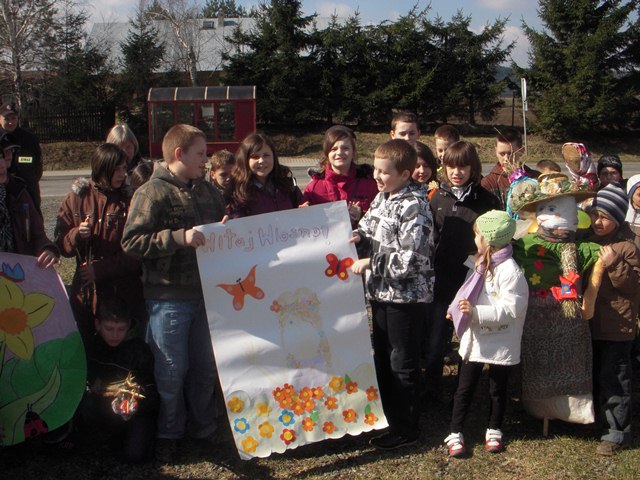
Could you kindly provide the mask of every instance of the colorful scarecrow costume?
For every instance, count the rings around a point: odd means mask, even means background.
[[[522,342],[522,399],[524,407],[531,415],[545,419],[557,419],[577,423],[593,423],[591,339],[588,322],[582,318],[582,279],[598,259],[599,244],[574,240],[578,225],[577,202],[593,196],[593,192],[588,191],[572,182],[564,174],[549,174],[540,176],[539,186],[533,191],[528,190],[517,206],[519,212],[536,212],[538,231],[526,235],[514,243],[514,257],[524,272],[529,286],[530,295]]]

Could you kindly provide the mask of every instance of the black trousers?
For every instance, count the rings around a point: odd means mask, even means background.
[[[373,337],[374,359],[383,408],[392,432],[408,438],[416,438],[419,433],[419,412],[417,408],[421,335],[421,328],[426,312],[426,304],[422,303],[407,304],[391,303],[382,303],[371,301],[373,319]]]
[[[483,370],[484,363],[472,362],[461,362],[458,377],[458,386],[455,392],[450,430],[453,433],[462,432],[465,419],[470,407],[476,387]],[[489,364],[489,393],[490,399],[489,422],[489,429],[501,429],[507,402],[507,392],[508,376],[513,366]]]

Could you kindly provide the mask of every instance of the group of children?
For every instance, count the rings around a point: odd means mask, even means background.
[[[449,436],[445,440],[451,456],[465,455],[463,424],[484,365],[489,364],[490,419],[485,438],[486,450],[496,453],[505,448],[501,427],[506,407],[508,374],[520,360],[520,344],[529,294],[526,277],[511,256],[516,221],[504,211],[515,165],[534,178],[540,173],[519,164],[523,141],[516,130],[500,132],[496,142],[496,167],[483,179],[480,159],[473,143],[462,141],[454,126],[441,126],[435,133],[436,156],[419,138],[418,117],[404,111],[393,118],[391,139],[376,149],[372,166],[357,163],[356,135],[347,126],[333,126],[325,133],[322,162],[303,192],[296,185],[290,170],[280,163],[272,139],[258,132],[245,138],[234,155],[223,150],[207,160],[205,133],[182,123],[171,128],[162,140],[163,163],[136,161],[137,143],[128,128],[122,128],[93,155],[91,180],[78,183],[60,207],[55,243],[28,250],[9,249],[13,232],[3,227],[0,237],[3,250],[41,255],[43,267],[53,263],[59,254],[76,257],[78,265],[70,296],[88,352],[91,389],[79,413],[87,424],[97,410],[119,417],[111,426],[124,444],[125,457],[131,461],[149,459],[154,436],[156,458],[166,463],[174,457],[178,440],[186,436],[214,442],[217,430],[216,394],[219,389],[195,254],[206,239],[193,227],[224,220],[342,200],[347,202],[359,256],[351,271],[366,276],[366,294],[372,308],[374,360],[389,430],[370,440],[377,449],[393,449],[415,443],[419,436],[419,402],[440,397],[444,356],[454,328],[460,339],[460,367]],[[632,177],[627,184],[628,194],[615,185],[598,193],[591,210],[594,239],[604,246],[600,256],[606,273],[596,305],[593,331],[597,388],[607,421],[616,420],[605,438],[611,452],[628,442],[630,425],[630,346],[635,335],[638,310],[638,236],[629,235],[627,224],[640,230],[640,178]],[[135,393],[105,405],[105,387],[112,393],[120,385]],[[146,343],[124,339],[133,323],[143,327]],[[13,192],[0,164],[0,208],[4,205],[3,191]],[[426,359],[427,385],[420,385],[421,351]],[[614,365],[623,365],[614,381],[608,373]],[[134,196],[125,181],[127,171],[135,188]],[[139,415],[135,427],[126,421]],[[554,165],[539,164],[541,169],[555,169]],[[611,315],[620,320],[614,325],[608,320]],[[5,161],[12,150],[5,147]]]

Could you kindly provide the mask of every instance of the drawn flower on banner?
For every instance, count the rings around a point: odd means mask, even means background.
[[[274,431],[274,427],[269,422],[265,422],[261,424],[260,424],[258,428],[259,433],[261,437],[267,438],[271,438]]]
[[[244,408],[244,402],[239,398],[235,396],[233,396],[228,402],[228,407],[231,412],[236,413],[240,413]]]
[[[332,434],[336,430],[336,426],[330,421],[326,421],[328,422],[324,422],[322,430],[326,433],[328,434]]]
[[[531,285],[538,285],[541,281],[541,277],[537,274],[534,273],[529,279],[531,283]]]
[[[293,413],[296,415],[302,415],[305,411],[304,403],[297,401],[293,406]]]
[[[546,253],[546,250],[544,246],[538,246],[537,251],[537,256],[544,257]]]
[[[342,412],[343,418],[346,423],[352,423],[356,421],[357,417],[357,413],[352,409],[347,409]]]
[[[256,404],[256,411],[257,415],[265,417],[267,417],[271,411],[272,410],[268,403],[264,402],[260,402]]]
[[[379,395],[378,396],[378,391],[374,386],[370,386],[366,391],[368,401],[374,401],[378,399]]]
[[[543,299],[545,299],[549,294],[550,293],[548,289],[540,288],[537,292],[537,294],[538,298]]]
[[[378,418],[371,412],[365,414],[365,418],[364,422],[372,426],[377,422]]]
[[[313,397],[317,400],[321,400],[324,396],[325,394],[322,387],[316,387],[312,389],[312,393]]]
[[[338,406],[336,397],[334,397],[328,396],[324,403],[327,408],[327,409],[332,410],[336,409]]]
[[[296,394],[295,390],[293,386],[286,383],[285,383],[283,387],[283,392],[286,397],[291,397],[295,395]]]
[[[544,264],[542,260],[536,260],[533,265],[536,270],[541,270],[544,268]]]
[[[252,436],[249,436],[241,442],[243,449],[244,452],[249,453],[254,453],[258,445],[258,441]]]
[[[342,377],[333,377],[330,382],[329,385],[331,389],[335,392],[337,392],[341,391],[344,387],[344,381]]]
[[[302,426],[303,430],[308,431],[312,431],[316,424],[316,423],[313,419],[309,417],[305,417],[302,422]]]
[[[306,387],[305,387],[300,391],[299,396],[301,400],[305,401],[312,398],[313,396],[312,390],[310,388]]]
[[[292,412],[288,410],[283,410],[279,418],[279,420],[283,425],[287,426],[291,425],[295,423],[295,418],[293,412]]]
[[[0,343],[4,343],[9,350],[18,358],[22,360],[28,360],[32,357],[35,345],[32,329],[46,321],[53,309],[55,301],[52,297],[39,293],[30,293],[25,295],[22,289],[14,282],[0,277]]]
[[[378,419],[372,411],[371,406],[367,405],[364,410],[365,416],[364,422],[372,426],[378,421]]]
[[[307,412],[313,411],[315,408],[315,401],[312,399],[308,399],[304,404],[304,410]]]
[[[283,308],[277,300],[274,300],[272,303],[271,307],[270,305],[270,310],[276,313],[281,312],[279,311]]]
[[[357,392],[358,390],[358,385],[357,383],[352,381],[348,381],[348,382],[346,385],[346,390],[348,394],[353,394]]]
[[[250,429],[250,425],[244,417],[243,418],[237,419],[234,422],[234,430],[242,434],[243,433]]]
[[[289,445],[296,440],[296,438],[295,431],[288,429],[284,429],[281,435],[280,436],[281,440],[288,446]]]

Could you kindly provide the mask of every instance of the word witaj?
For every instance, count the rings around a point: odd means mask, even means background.
[[[218,233],[212,232],[207,235],[205,245],[201,247],[203,252],[208,253],[241,249],[247,252],[251,251],[258,247],[272,246],[278,244],[294,243],[299,239],[327,239],[329,235],[329,229],[328,225],[322,225],[311,227],[301,227],[282,230],[271,225],[265,228],[259,227],[255,233],[249,229],[246,235],[240,235],[230,228]]]

